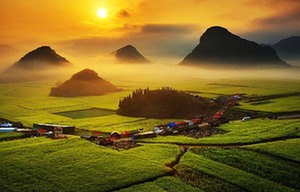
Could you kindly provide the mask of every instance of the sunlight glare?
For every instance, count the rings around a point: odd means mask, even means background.
[[[102,18],[102,19],[106,17],[107,15],[107,10],[105,8],[101,8],[97,10],[97,13],[98,17]]]

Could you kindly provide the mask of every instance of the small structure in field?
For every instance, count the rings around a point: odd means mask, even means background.
[[[1,127],[0,130],[0,132],[13,132],[17,130],[17,128],[11,127]]]
[[[242,121],[247,121],[251,120],[251,117],[244,117],[243,116]]]
[[[73,134],[75,131],[75,126],[67,125],[51,124],[33,124],[33,129],[37,130],[44,129],[48,131],[57,132],[57,129],[62,129],[62,133],[65,134]]]

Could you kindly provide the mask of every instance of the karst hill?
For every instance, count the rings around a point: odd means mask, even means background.
[[[98,76],[98,74],[94,71],[89,69],[85,69],[73,75],[70,79],[66,81],[62,84],[58,86],[51,89],[50,96],[63,97],[69,97],[88,96],[92,96],[101,95],[113,92],[119,91],[119,89],[115,86],[109,82]]]
[[[205,32],[201,37],[199,43],[190,54],[189,53],[179,65],[191,65],[205,67],[226,67],[230,68],[234,67],[241,67],[245,68],[256,67],[285,67],[290,66],[280,59],[275,51],[270,47],[266,46],[262,46],[254,42],[243,39],[238,36],[233,34],[223,27],[216,26],[208,29]]]
[[[114,54],[116,59],[119,63],[136,64],[141,64],[150,63],[150,61],[143,56],[134,46],[130,45],[126,45],[126,46],[121,48],[114,52]]]

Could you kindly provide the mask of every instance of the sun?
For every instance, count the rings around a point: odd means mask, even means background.
[[[107,10],[104,8],[99,8],[97,11],[97,13],[98,17],[102,18],[102,19],[106,17],[107,15]]]

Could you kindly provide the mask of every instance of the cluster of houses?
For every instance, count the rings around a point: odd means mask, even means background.
[[[94,132],[91,136],[85,135],[81,136],[81,138],[84,138],[88,140],[104,146],[123,146],[120,148],[124,148],[126,149],[131,147],[129,146],[134,146],[135,142],[136,139],[151,138],[155,137],[158,135],[172,135],[179,134],[184,131],[205,128],[210,127],[210,124],[206,123],[203,123],[203,116],[196,116],[192,118],[193,119],[175,122],[171,122],[167,124],[156,126],[153,131],[149,131],[145,132],[141,131],[144,129],[140,129],[131,131],[125,131],[120,133],[115,131],[111,133],[109,137],[104,137],[98,132]]]
[[[11,123],[4,122],[0,124],[0,132],[13,132],[17,130],[17,128],[12,126],[14,125]]]
[[[222,120],[224,113],[228,108],[234,106],[239,105],[238,101],[241,99],[240,95],[236,93],[227,103],[222,110],[216,112],[211,119],[206,119],[205,123],[203,115],[195,116],[188,120],[184,120],[176,122],[172,122],[154,127],[153,131],[142,132],[142,129],[130,131],[126,131],[119,133],[115,131],[111,133],[108,137],[100,136],[100,132],[95,132],[91,135],[84,135],[80,137],[98,143],[96,144],[107,146],[121,146],[124,148],[129,148],[135,145],[135,140],[137,139],[150,138],[155,137],[158,135],[174,135],[183,133],[188,131],[193,131],[202,130],[213,127],[214,123]],[[25,137],[40,136],[47,136],[53,138],[59,138],[63,134],[74,134],[75,130],[75,126],[64,125],[54,124],[33,124],[33,129],[24,129],[24,128],[21,122],[15,123],[5,122],[1,123],[0,121],[0,132],[24,132]],[[249,117],[244,117],[242,120],[244,121],[252,119]]]
[[[239,105],[238,101],[241,100],[240,94],[235,94],[227,103],[224,108],[214,114],[212,118],[207,121],[209,122],[204,122],[204,117],[201,115],[195,116],[188,120],[184,120],[176,122],[171,122],[163,125],[155,126],[153,131],[142,132],[142,129],[131,131],[126,131],[119,133],[115,131],[111,133],[109,137],[103,137],[96,134],[91,135],[93,136],[83,136],[81,137],[95,142],[101,145],[115,145],[121,142],[127,141],[125,142],[133,141],[133,142],[137,139],[150,138],[155,137],[158,135],[173,135],[180,134],[187,131],[193,131],[203,129],[211,128],[216,122],[220,122],[222,119],[225,111],[230,107]],[[248,116],[245,120],[249,120]]]
[[[60,136],[58,135],[60,134],[73,134],[75,131],[75,126],[62,125],[54,124],[33,124],[33,129],[24,128],[24,126],[19,122],[15,123],[13,122],[9,122],[5,121],[7,122],[2,122],[0,125],[0,132],[16,132],[23,133],[24,135],[24,137],[43,136],[48,136],[52,138]]]

